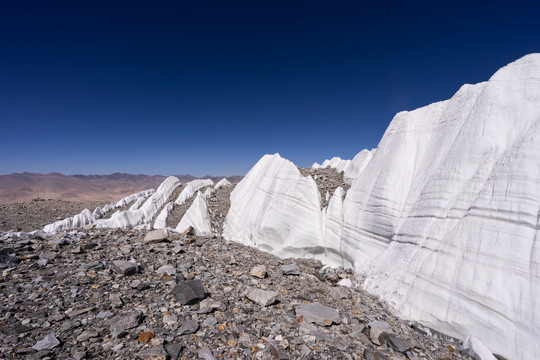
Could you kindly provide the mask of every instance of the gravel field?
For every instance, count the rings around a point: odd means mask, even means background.
[[[72,216],[79,213],[86,208],[92,211],[98,206],[102,206],[108,203],[103,202],[74,202],[58,200],[33,200],[21,203],[3,204],[0,205],[0,231],[5,231],[14,230],[27,232],[43,228],[44,225]]]

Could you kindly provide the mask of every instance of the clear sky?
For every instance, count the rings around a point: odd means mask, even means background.
[[[407,1],[225,1],[0,1],[0,174],[25,171],[93,174],[126,173],[217,175],[245,174],[263,154],[278,152],[301,167],[335,156],[350,158],[363,149],[376,147],[394,114],[451,97],[463,84],[486,81],[497,69],[526,54],[540,51],[540,2],[481,2],[433,1],[422,3]]]

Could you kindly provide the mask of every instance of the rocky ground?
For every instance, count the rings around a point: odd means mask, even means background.
[[[98,206],[103,206],[107,203],[101,202],[76,202],[57,200],[49,200],[35,199],[35,200],[11,204],[4,204],[0,205],[0,231],[7,231],[11,230],[18,231],[32,231],[37,229],[41,229],[46,225],[53,222],[76,214],[87,208],[92,211]]]
[[[194,196],[191,197],[183,203],[184,204],[179,205],[175,203],[172,210],[169,214],[167,218],[166,224],[168,227],[175,228],[181,220],[194,201],[196,196],[197,192],[195,192]],[[174,197],[175,194],[172,195],[169,201],[173,201],[177,198],[184,186],[182,188],[176,197]],[[204,193],[208,187],[208,185],[198,190]]]
[[[208,205],[211,221],[211,225],[213,233],[218,234],[222,234],[224,222],[227,216],[230,206],[230,196],[236,185],[232,185],[224,186],[214,190],[208,198]]]
[[[404,359],[462,359],[457,342],[440,340],[427,334],[419,325],[403,321],[394,316],[373,297],[359,289],[340,285],[356,285],[354,274],[346,269],[325,269],[317,260],[279,259],[269,254],[215,237],[200,237],[176,234],[166,236],[161,232],[86,229],[50,235],[0,233],[0,329],[1,334],[0,353],[2,358],[56,359]]]
[[[315,181],[319,190],[321,197],[321,209],[327,206],[329,200],[332,196],[334,192],[338,187],[342,187],[346,193],[350,186],[349,184],[345,183],[344,178],[343,172],[338,172],[336,169],[328,167],[326,168],[303,168],[299,167],[298,169],[303,176],[311,176]],[[327,192],[328,194],[328,199],[327,196]]]

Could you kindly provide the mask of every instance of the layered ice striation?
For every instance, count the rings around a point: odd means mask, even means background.
[[[363,150],[359,153],[351,160],[344,160],[338,157],[334,157],[330,160],[326,160],[320,165],[315,162],[311,167],[315,169],[321,168],[325,168],[329,167],[335,169],[339,172],[344,172],[344,179],[347,184],[351,184],[357,178],[359,173],[361,173],[370,161],[376,149],[370,150]]]
[[[360,152],[350,163],[332,159],[326,164],[343,172],[352,185],[342,200],[337,190],[326,209],[319,210],[320,196],[312,179],[302,177],[293,164],[277,155],[263,157],[233,191],[224,234],[226,238],[257,246],[281,256],[311,256],[332,264],[351,265],[366,276],[364,284],[369,291],[385,300],[402,316],[419,321],[447,334],[460,337],[472,335],[494,352],[510,359],[534,359],[540,350],[540,241],[537,241],[540,213],[540,54],[531,54],[502,68],[488,82],[464,86],[450,99],[395,116],[376,150]]]
[[[325,233],[341,234],[342,222],[342,192],[336,190],[329,207],[321,211],[320,205],[321,201],[319,191],[315,182],[311,177],[304,177],[293,163],[276,154],[264,156],[250,171],[231,193],[231,204],[224,229],[224,237],[245,244],[255,246],[284,257],[295,256],[316,258],[335,266],[343,265],[339,239],[331,236],[332,241],[327,242]],[[327,218],[331,218],[330,225],[338,227],[329,232],[323,224]],[[336,223],[335,218],[341,219]]]

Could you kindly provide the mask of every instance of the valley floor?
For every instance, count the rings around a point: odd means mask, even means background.
[[[300,259],[280,259],[259,250],[226,241],[219,237],[201,237],[177,234],[149,239],[146,231],[98,229],[87,229],[55,234],[24,234],[0,233],[0,327],[2,334],[0,357],[40,359],[125,359],[129,358],[154,359],[398,359],[468,359],[458,351],[459,344],[429,336],[416,324],[403,321],[394,316],[372,296],[360,290],[336,285],[342,279],[355,280],[350,270],[323,268],[319,261]]]
[[[23,231],[27,232],[43,228],[46,225],[79,213],[86,208],[92,211],[98,206],[102,206],[106,204],[105,202],[77,202],[58,200],[42,200],[41,199],[18,203],[4,204],[0,204],[0,231]]]

